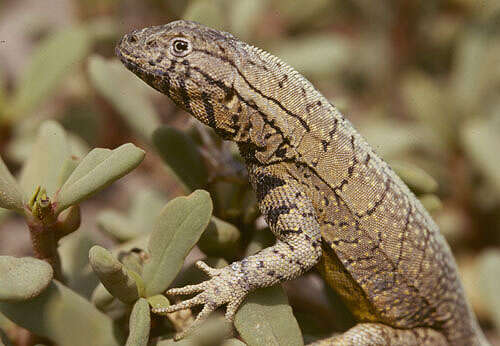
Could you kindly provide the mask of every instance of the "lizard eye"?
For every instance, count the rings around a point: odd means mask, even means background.
[[[191,52],[191,45],[189,41],[185,39],[177,38],[172,42],[171,49],[172,53],[176,56],[181,57],[185,56]]]

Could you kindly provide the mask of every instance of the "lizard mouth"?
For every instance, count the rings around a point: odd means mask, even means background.
[[[120,60],[129,70],[133,71],[142,70],[138,64],[134,62],[129,51],[127,51],[125,47],[124,48],[121,41],[115,48],[115,54]]]

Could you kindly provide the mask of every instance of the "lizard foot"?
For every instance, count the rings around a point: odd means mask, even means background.
[[[191,326],[175,336],[175,340],[181,339],[188,335],[210,315],[214,311],[221,306],[227,304],[225,318],[230,322],[233,322],[235,313],[249,291],[240,284],[245,280],[229,266],[221,269],[212,268],[201,261],[197,261],[196,266],[208,275],[210,279],[199,284],[193,285],[188,285],[181,288],[174,288],[167,291],[167,295],[185,295],[198,293],[195,297],[164,308],[151,309],[153,313],[164,314],[190,308],[199,305],[204,305],[202,309]]]

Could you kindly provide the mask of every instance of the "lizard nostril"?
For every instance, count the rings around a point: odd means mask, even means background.
[[[132,34],[127,37],[127,42],[133,44],[137,43],[138,40],[136,35]]]

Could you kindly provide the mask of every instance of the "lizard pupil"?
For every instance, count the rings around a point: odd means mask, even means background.
[[[189,42],[185,41],[187,40],[182,40],[178,39],[173,42],[173,51],[175,55],[182,56],[187,55],[188,52],[189,54]]]

